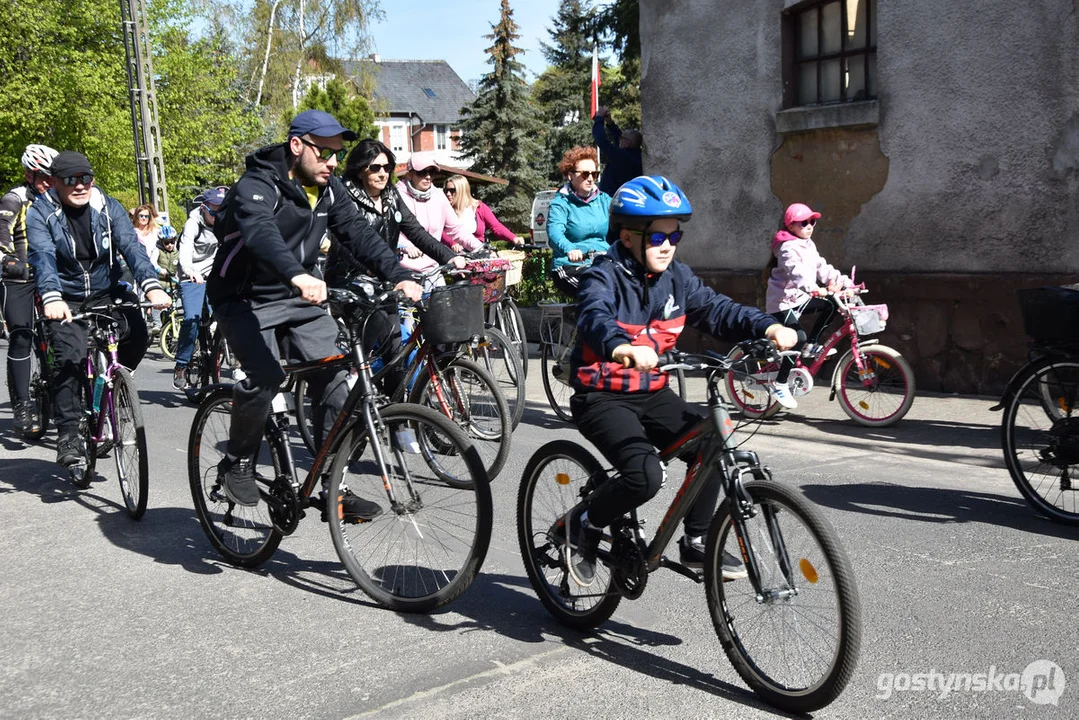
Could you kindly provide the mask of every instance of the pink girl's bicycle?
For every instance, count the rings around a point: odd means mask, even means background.
[[[859,296],[867,292],[863,283],[828,295],[841,324],[814,353],[805,356],[801,353],[784,353],[796,360],[787,382],[794,397],[804,396],[813,389],[815,377],[840,344],[849,343],[849,349],[839,358],[832,375],[830,400],[838,399],[841,408],[854,422],[871,427],[889,426],[903,418],[912,405],[915,393],[915,381],[912,368],[899,352],[868,336],[883,332],[888,318],[888,305],[865,305]],[[732,401],[748,419],[768,418],[777,413],[781,407],[768,390],[769,383],[776,378],[779,367],[773,362],[750,366],[743,372],[731,372],[726,379],[727,391]],[[731,359],[737,359],[741,351],[737,347],[729,353]]]

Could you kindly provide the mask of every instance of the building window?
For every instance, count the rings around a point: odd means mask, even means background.
[[[407,138],[406,126],[402,124],[394,124],[390,126],[390,150],[396,154],[406,150]]]
[[[425,95],[429,98],[433,99],[437,97],[437,96],[434,90],[428,87],[421,89]]]
[[[450,150],[450,125],[440,124],[435,126],[435,150]]]
[[[806,106],[869,100],[877,97],[876,66],[877,34],[877,0],[825,0],[795,7],[784,18],[784,49],[787,77],[784,86],[784,107]]]

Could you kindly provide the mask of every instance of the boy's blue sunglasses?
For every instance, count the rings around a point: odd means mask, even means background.
[[[652,247],[658,247],[664,244],[665,241],[669,241],[672,246],[676,246],[683,237],[683,231],[676,230],[668,234],[656,231],[645,233],[639,230],[635,230],[631,232],[640,234],[644,236]]]

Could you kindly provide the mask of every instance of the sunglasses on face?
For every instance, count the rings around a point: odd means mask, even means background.
[[[586,180],[591,179],[598,179],[600,175],[599,170],[591,171],[586,170],[582,171],[575,170],[573,171],[577,176]]]
[[[800,225],[804,228],[816,226],[815,225],[818,220],[814,219],[800,221]]]
[[[642,235],[652,247],[657,247],[662,246],[668,240],[672,246],[676,246],[683,237],[683,232],[679,229],[668,234],[657,231],[646,232],[638,230],[631,230],[630,232]]]
[[[418,176],[423,177],[432,176],[438,171],[434,168],[427,168],[420,170],[414,170],[413,172]]]
[[[328,161],[335,156],[338,162],[342,162],[348,153],[345,149],[338,149],[320,146],[301,137],[300,139],[302,143],[315,150],[318,158],[324,162]]]
[[[456,190],[456,189],[452,187],[448,187],[444,189],[445,194],[450,195],[455,195],[457,191]]]
[[[143,213],[141,213],[137,215],[138,220],[139,219],[149,219],[151,215]]]
[[[61,178],[65,186],[72,187],[79,185],[79,184],[88,185],[94,180],[94,174],[89,173]]]
[[[374,163],[367,166],[366,170],[371,173],[374,174],[384,171],[388,173],[392,171],[393,165],[388,163],[382,164],[378,164]]]

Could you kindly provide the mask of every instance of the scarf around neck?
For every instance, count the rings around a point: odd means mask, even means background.
[[[434,185],[426,191],[421,191],[413,187],[410,182],[406,179],[404,185],[409,195],[419,202],[427,202],[431,197],[434,189]]]

